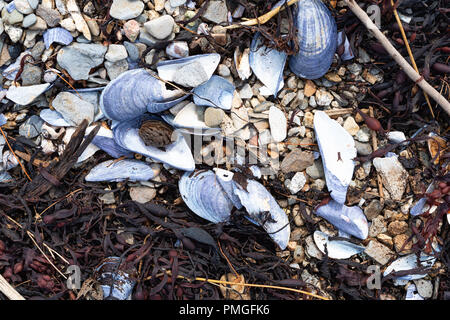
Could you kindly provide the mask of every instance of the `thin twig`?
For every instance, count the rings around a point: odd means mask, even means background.
[[[25,300],[25,298],[16,291],[7,281],[0,273],[0,292],[2,292],[8,299],[13,300]]]
[[[8,146],[8,147],[15,158],[21,167],[22,169],[29,181],[32,181],[31,177],[28,174],[25,168],[18,158],[10,145],[6,136],[4,132],[0,126],[0,130]]]

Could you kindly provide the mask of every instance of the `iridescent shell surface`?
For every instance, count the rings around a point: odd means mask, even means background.
[[[100,106],[101,110],[106,117],[113,120],[122,121],[129,120],[139,116],[146,112],[157,113],[165,111],[185,98],[179,90],[167,90],[164,83],[153,76],[146,69],[135,69],[123,73],[118,77],[109,83],[103,91],[100,100]]]
[[[289,65],[292,72],[303,78],[310,79],[316,79],[322,77],[330,68],[337,45],[337,26],[334,18],[331,13],[323,2],[319,0],[302,0],[297,3],[295,11],[295,25],[298,30],[297,34],[299,46],[299,52],[290,58]]]

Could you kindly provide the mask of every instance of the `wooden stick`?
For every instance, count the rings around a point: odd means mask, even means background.
[[[446,99],[419,74],[414,70],[389,41],[386,37],[375,25],[368,16],[359,6],[354,0],[344,0],[345,2],[352,11],[361,21],[365,25],[367,29],[373,33],[373,34],[386,50],[399,65],[408,76],[412,80],[427,93],[432,98],[450,115],[450,102]]]
[[[16,291],[6,280],[1,274],[0,277],[0,290],[5,296],[11,300],[25,300],[25,298]]]

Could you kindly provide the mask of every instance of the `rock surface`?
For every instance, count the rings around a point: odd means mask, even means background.
[[[408,174],[399,161],[397,157],[393,156],[394,157],[380,158],[376,158],[372,161],[377,171],[380,175],[382,177],[383,185],[387,190],[391,196],[393,200],[401,200],[406,188]]]
[[[91,69],[98,66],[103,63],[105,54],[108,48],[100,44],[88,44],[74,43],[61,49],[58,54],[57,57],[58,64],[67,71],[74,80],[87,80]],[[73,62],[77,60],[77,64]]]

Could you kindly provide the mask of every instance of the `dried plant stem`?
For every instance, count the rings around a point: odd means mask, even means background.
[[[423,91],[431,97],[450,115],[450,102],[426,81],[423,78],[419,73],[414,70],[389,41],[386,37],[375,25],[368,16],[359,6],[354,0],[344,0],[347,5],[366,27],[377,39],[391,56],[399,65],[403,70],[407,76],[421,87]]]
[[[285,6],[283,5],[272,10],[257,18],[248,20],[241,23],[235,24],[228,26],[225,27],[225,29],[234,29],[239,28],[243,26],[249,26],[265,24],[267,22],[273,17],[281,11],[284,10]],[[298,2],[300,0],[291,0],[285,5],[290,6]]]
[[[397,11],[393,0],[391,0],[391,4],[393,8],[394,15],[396,19],[398,25],[404,42],[413,67],[416,72],[419,73],[418,67],[417,66],[413,55],[407,38],[399,16]],[[433,112],[430,100],[429,99],[428,94],[424,91],[424,96],[426,100],[433,118],[435,118],[434,112]]]
[[[25,300],[25,298],[16,291],[6,280],[1,274],[0,276],[0,292],[2,292],[8,299],[13,300]]]
[[[318,295],[302,290],[291,288],[286,287],[258,284],[238,283],[234,282],[218,280],[204,278],[202,277],[197,277],[193,279],[190,279],[181,275],[178,275],[177,278],[182,279],[200,281],[204,281],[212,284],[231,285],[235,285],[251,287],[266,288],[277,289],[295,292],[300,293],[314,297],[323,300],[330,300],[329,298]],[[166,273],[171,276],[171,271],[167,269]],[[144,279],[149,280],[153,277],[150,276]],[[158,274],[156,277],[164,275],[162,274]],[[224,288],[229,289],[228,286]]]
[[[377,173],[378,192],[378,196],[379,196],[381,201],[384,201],[384,195],[383,188],[382,179],[379,173]],[[378,149],[378,145],[377,140],[376,133],[377,132],[372,130],[372,146],[373,150],[377,150]],[[371,105],[369,108],[369,113],[370,117],[374,117],[373,107]]]
[[[24,173],[30,182],[31,181],[32,181],[31,177],[28,174],[25,168],[16,155],[14,151],[10,145],[6,136],[4,132],[0,127],[1,134],[2,134],[8,146],[8,147],[13,155],[14,156],[21,167]]]

